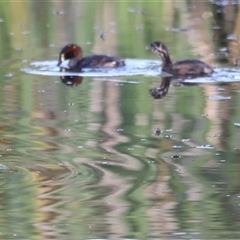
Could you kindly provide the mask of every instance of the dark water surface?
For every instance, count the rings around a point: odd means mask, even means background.
[[[175,239],[240,239],[240,233],[240,72],[239,68],[240,50],[240,1],[161,1],[153,2],[108,1],[64,2],[56,1],[0,2],[0,77],[0,105],[0,239]],[[122,74],[105,73],[97,75],[89,72],[82,77],[62,78],[54,71],[50,73],[31,63],[57,60],[60,49],[66,44],[73,42],[82,45],[85,55],[93,53],[105,53],[135,60],[145,59],[146,72],[141,65],[132,72],[128,69]],[[198,58],[215,67],[216,71],[211,78],[189,79],[184,82],[174,80],[165,82],[160,73],[158,57],[145,49],[149,43],[161,39],[168,47],[173,59]],[[165,89],[161,99],[153,99],[148,89],[159,89],[160,84]]]

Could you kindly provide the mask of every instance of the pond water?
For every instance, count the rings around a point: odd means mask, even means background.
[[[0,235],[2,239],[201,239],[240,239],[240,70],[239,66],[240,52],[240,1],[221,0],[216,1],[157,1],[153,2],[121,1],[17,1],[0,2],[0,77],[1,104],[0,113]],[[102,53],[121,56],[126,59],[127,67],[116,70],[90,70],[70,75],[60,72],[56,65],[61,48],[68,43],[80,43],[86,55]],[[160,40],[168,46],[172,58],[176,60],[196,58],[205,61],[216,70],[212,76],[184,80],[176,80],[161,72],[160,59],[145,47],[154,40]]]

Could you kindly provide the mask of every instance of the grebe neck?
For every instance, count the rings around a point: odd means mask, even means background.
[[[168,53],[168,51],[161,51],[157,54],[161,57],[162,61],[162,68],[166,67],[172,64],[171,58],[170,57]]]

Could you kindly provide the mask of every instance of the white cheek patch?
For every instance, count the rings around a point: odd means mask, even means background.
[[[60,56],[61,60],[62,63],[65,59],[64,54],[61,54],[61,58]]]

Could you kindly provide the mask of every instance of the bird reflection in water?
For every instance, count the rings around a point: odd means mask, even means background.
[[[166,95],[167,95],[169,87],[170,87],[170,82],[171,84],[172,77],[162,77],[162,81],[160,85],[161,86],[159,86],[155,88],[153,88],[149,90],[150,95],[155,99],[160,99],[164,97]]]
[[[71,76],[71,71],[66,70],[68,69],[62,68],[59,70],[62,72],[69,72],[69,75],[66,75],[60,76],[60,79],[62,83],[69,87],[75,87],[81,84],[83,80],[83,77],[82,76],[72,75]]]
[[[71,87],[75,87],[82,83],[83,79],[83,77],[79,76],[74,76],[68,75],[70,76],[61,76],[60,78],[63,84],[65,84],[67,86]]]
[[[194,76],[185,76],[185,78],[181,77],[181,78],[177,76],[164,76],[166,77],[162,77],[162,79],[161,83],[158,87],[150,89],[149,92],[151,96],[155,99],[160,99],[166,96],[168,93],[169,88],[172,81],[175,86],[193,86],[201,84],[196,82],[197,83],[184,82],[184,81],[187,77],[188,79],[190,78],[192,79],[197,77],[198,76],[192,77]]]

